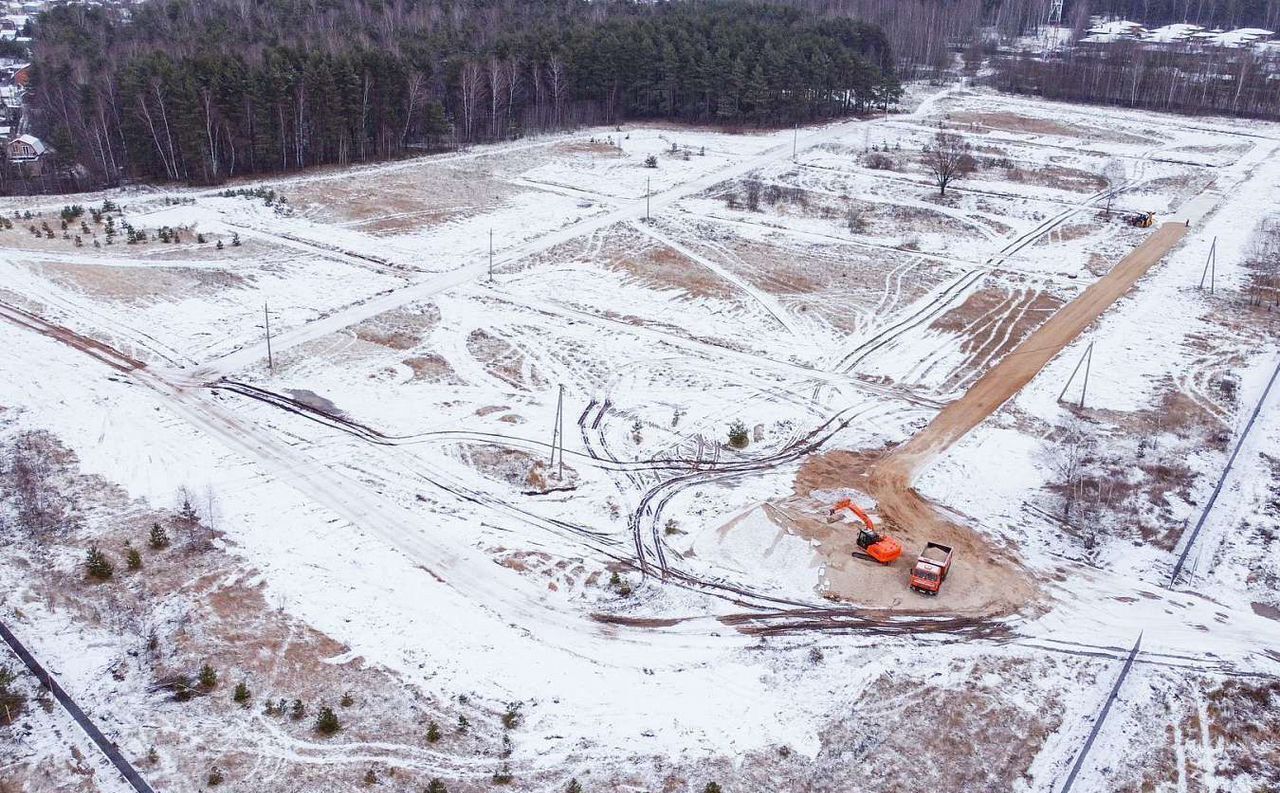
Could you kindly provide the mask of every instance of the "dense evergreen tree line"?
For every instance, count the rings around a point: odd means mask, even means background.
[[[856,113],[896,99],[899,90],[889,46],[880,29],[846,18],[816,19],[795,9],[749,3],[693,2],[649,4],[563,0],[158,0],[134,7],[128,21],[114,7],[57,6],[40,17],[34,54],[32,106],[35,131],[57,148],[60,168],[80,164],[96,185],[132,176],[213,183],[234,175],[394,157],[412,148],[436,149],[576,124],[651,118],[736,125],[776,125]]]

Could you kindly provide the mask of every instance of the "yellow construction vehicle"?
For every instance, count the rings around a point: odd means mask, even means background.
[[[1128,221],[1131,226],[1142,228],[1150,228],[1154,223],[1155,213],[1151,211],[1141,212],[1129,216]]]

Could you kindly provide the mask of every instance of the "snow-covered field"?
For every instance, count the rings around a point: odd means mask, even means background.
[[[4,501],[0,615],[158,791],[204,790],[215,765],[233,790],[352,789],[370,780],[415,791],[438,777],[452,790],[562,790],[573,776],[588,790],[884,790],[1060,790],[1139,632],[1143,648],[1077,777],[1075,790],[1253,790],[1276,782],[1280,551],[1280,393],[1262,407],[1200,532],[1194,528],[1280,357],[1275,313],[1247,302],[1249,241],[1280,188],[1280,126],[1065,106],[957,89],[918,89],[899,115],[744,136],[653,125],[587,130],[429,158],[233,185],[285,196],[285,202],[212,190],[152,189],[113,193],[112,225],[149,231],[150,241],[132,245],[87,213],[60,224],[65,198],[0,200],[15,228],[0,232],[0,441],[10,461],[36,430],[53,439],[43,476],[77,518],[31,539],[14,495]],[[929,466],[915,487],[983,539],[1028,582],[998,611],[963,558],[936,600],[906,589],[907,559],[890,568],[832,563],[831,548],[854,530],[825,516],[837,496],[857,494],[860,462],[908,439],[1148,235],[1123,220],[1141,210],[1190,227],[1181,245],[1013,399]],[[61,711],[32,701],[11,733],[0,727],[0,790],[116,790],[123,784]],[[939,195],[919,157],[941,126],[965,136],[978,169]],[[218,685],[179,702],[172,681],[211,664]],[[111,581],[87,582],[83,557],[95,543],[117,564]],[[1226,726],[1258,701],[1269,738]],[[311,728],[326,702],[344,726],[330,738]],[[146,544],[152,522],[172,528],[173,548]],[[1217,258],[1212,291],[1197,288],[1211,245]],[[299,719],[263,707],[280,699],[307,704]],[[143,549],[143,569],[125,570],[124,542]],[[1087,390],[1074,370],[1092,343]],[[1081,452],[1063,488],[1064,447]],[[253,689],[248,703],[232,702],[235,681]],[[741,422],[746,448],[727,442]]]

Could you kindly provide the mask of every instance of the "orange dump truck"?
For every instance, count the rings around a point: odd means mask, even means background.
[[[919,556],[911,574],[910,585],[912,589],[927,595],[937,595],[949,572],[953,556],[952,547],[929,541]]]

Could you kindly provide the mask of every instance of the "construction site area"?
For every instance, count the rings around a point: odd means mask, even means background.
[[[913,86],[897,113],[813,127],[737,134],[660,124],[594,128],[451,153],[206,189],[133,188],[76,197],[0,198],[0,385],[6,550],[0,553],[0,623],[13,637],[1,660],[27,704],[0,734],[0,791],[127,791],[162,791],[359,789],[562,790],[574,778],[585,791],[894,791],[1257,791],[1280,785],[1280,413],[1273,392],[1280,340],[1280,125],[1053,104],[969,88]],[[44,682],[9,651],[19,643],[44,667]],[[54,678],[81,716],[42,693]],[[18,539],[20,516],[48,524]],[[84,571],[103,552],[115,570]]]

